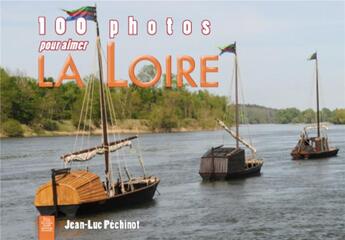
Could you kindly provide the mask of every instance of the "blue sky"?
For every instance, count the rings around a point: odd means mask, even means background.
[[[244,95],[243,102],[278,108],[295,107],[302,109],[314,107],[314,64],[305,60],[315,51],[318,50],[321,87],[321,107],[335,108],[345,107],[345,9],[343,1],[333,2],[309,1],[305,2],[283,1],[224,2],[220,1],[202,2],[129,2],[97,1],[98,13],[104,51],[108,40],[108,19],[117,19],[120,24],[120,32],[116,38],[116,78],[128,79],[128,66],[137,55],[148,54],[155,56],[165,69],[165,56],[171,54],[173,59],[173,72],[176,68],[176,57],[182,55],[191,55],[198,64],[200,56],[218,54],[217,47],[237,41],[242,87]],[[27,75],[37,78],[37,66],[38,48],[40,40],[66,40],[70,38],[77,40],[89,40],[91,44],[86,53],[71,52],[81,76],[85,76],[97,70],[94,40],[95,36],[94,23],[88,21],[88,32],[82,38],[75,34],[73,23],[68,23],[66,35],[60,36],[54,34],[54,21],[57,16],[64,16],[61,8],[72,9],[95,2],[79,1],[40,2],[26,1],[17,2],[11,1],[1,1],[1,66],[14,72],[18,70]],[[231,95],[231,79],[233,67],[233,56],[228,54],[220,57],[218,63],[219,73],[208,75],[209,81],[218,81],[220,85],[217,89],[208,89],[212,92],[221,95]],[[67,52],[44,52],[46,76],[57,77],[67,56]],[[127,16],[134,16],[139,23],[139,36],[127,36]],[[38,36],[37,16],[47,16],[47,36]],[[180,32],[183,19],[190,19],[193,23],[193,35],[185,36]],[[146,34],[146,23],[150,18],[158,22],[158,32],[154,37]],[[210,19],[213,29],[209,36],[205,36],[200,33],[200,22],[204,19]],[[172,17],[174,21],[174,36],[167,36],[164,29],[166,17]],[[193,78],[199,83],[199,69],[197,65]]]

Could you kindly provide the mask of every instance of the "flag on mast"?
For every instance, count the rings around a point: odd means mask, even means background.
[[[221,51],[219,55],[221,56],[222,54],[226,52],[233,53],[236,55],[236,42],[234,42],[234,43],[224,47],[223,48],[219,47],[219,48]]]
[[[309,60],[316,60],[317,58],[317,52],[313,53],[308,59]]]
[[[92,6],[85,6],[80,8],[72,10],[67,10],[63,9],[63,11],[67,13],[69,15],[66,19],[66,21],[72,21],[77,19],[81,17],[86,18],[84,19],[89,20],[96,21],[96,7]]]

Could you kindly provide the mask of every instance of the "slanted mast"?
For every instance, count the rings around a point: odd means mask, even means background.
[[[228,128],[224,122],[218,119],[217,120],[218,124],[234,138],[238,141],[242,143],[245,146],[249,148],[252,153],[251,159],[256,157],[256,148],[249,143],[245,140],[238,136],[236,136],[236,132],[235,134],[230,128]]]

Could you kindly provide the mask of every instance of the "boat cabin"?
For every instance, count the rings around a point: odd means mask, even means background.
[[[54,197],[56,197],[57,205],[75,205],[84,203],[97,201],[106,199],[107,195],[104,187],[98,175],[88,171],[82,170],[77,170],[73,171],[70,171],[55,177],[55,182],[50,181],[43,185],[39,187],[36,193],[35,200],[34,202],[35,206],[54,206]]]
[[[314,133],[308,131],[312,129],[318,128],[314,126],[309,126],[304,128],[300,135],[298,142],[294,149],[292,150],[291,155],[294,159],[303,159],[314,158],[334,156],[334,154],[337,154],[338,150],[337,148],[333,148],[329,146],[327,134],[326,133],[327,127],[321,124],[320,130],[316,136],[310,136]]]
[[[298,142],[296,147],[297,149],[295,150],[304,151],[315,152],[328,151],[329,149],[328,142],[328,138],[325,132],[324,131],[320,131],[320,136],[309,136],[313,133],[307,131],[312,128],[314,127],[307,127],[305,128],[304,128],[300,135],[300,138]],[[325,127],[322,128],[325,129]]]
[[[222,145],[211,149],[204,154],[201,158],[199,174],[201,175],[203,179],[225,179],[229,174],[241,171],[243,171],[245,167],[245,149],[239,149],[228,147],[224,147]]]

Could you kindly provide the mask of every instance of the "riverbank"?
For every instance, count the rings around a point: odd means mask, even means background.
[[[190,132],[210,130],[210,131],[218,129],[217,127],[203,127],[194,125],[189,127],[182,127],[167,129],[158,128],[154,129],[150,128],[147,120],[130,119],[118,121],[117,126],[108,130],[108,134],[130,134],[149,133],[182,132]],[[72,123],[69,119],[58,123],[57,130],[50,131],[42,128],[38,128],[37,126],[33,127],[23,124],[21,124],[23,131],[22,137],[28,138],[33,137],[43,137],[66,136],[71,136],[87,134],[94,135],[102,135],[102,128],[95,128],[90,131],[78,131],[76,127]],[[0,133],[0,138],[8,138],[11,137],[7,135],[2,130]]]
[[[128,119],[126,120],[121,120],[117,121],[117,127],[112,128],[108,129],[108,134],[132,134],[155,133],[167,133],[189,132],[208,131],[212,131],[220,129],[220,128],[216,123],[212,124],[204,125],[200,125],[196,122],[190,122],[190,125],[168,129],[158,128],[152,129],[148,121],[144,119]],[[38,126],[32,127],[24,124],[20,124],[23,131],[23,135],[15,137],[22,137],[26,138],[35,137],[44,137],[67,136],[74,136],[78,134],[81,135],[85,135],[89,134],[89,131],[77,131],[77,128],[73,124],[71,120],[66,120],[58,122],[57,126],[57,130],[48,131],[41,128],[36,127]],[[103,130],[100,128],[94,128],[90,133],[92,136],[101,135]],[[0,138],[9,138],[14,136],[8,136],[2,131],[0,131]],[[333,125],[333,123],[326,122],[325,125]],[[308,123],[297,123],[303,125],[308,125]],[[272,123],[266,123],[269,124],[274,124]]]

